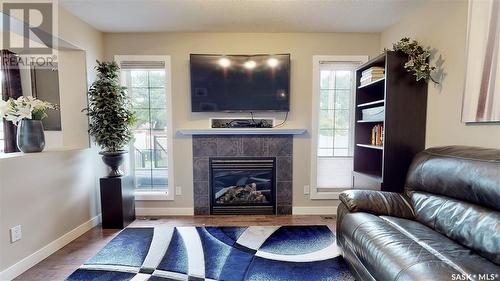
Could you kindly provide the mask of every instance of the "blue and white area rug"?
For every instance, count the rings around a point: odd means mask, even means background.
[[[272,281],[276,280],[291,281],[297,280],[316,281],[354,280],[341,256],[336,245],[335,236],[327,226],[261,226],[239,227],[175,227],[160,226],[152,228],[126,228],[93,257],[66,279],[69,281],[86,280],[105,281],[109,280],[118,281],[126,280],[139,281],[205,280],[248,281]]]

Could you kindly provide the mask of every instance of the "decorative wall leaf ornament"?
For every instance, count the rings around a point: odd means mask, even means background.
[[[393,44],[394,51],[400,51],[408,55],[408,60],[403,67],[409,72],[413,73],[416,78],[416,81],[423,79],[428,82],[429,80],[437,84],[440,84],[432,77],[432,73],[437,67],[430,65],[429,60],[430,55],[431,57],[430,47],[423,47],[417,40],[412,40],[407,37],[405,37]]]
[[[131,102],[125,91],[126,87],[121,86],[119,79],[119,65],[115,62],[103,62],[97,61],[97,79],[91,86],[88,92],[89,99],[89,103],[88,107],[84,109],[89,117],[89,133],[98,145],[102,147],[106,152],[115,152],[124,148],[130,141],[133,137],[132,128],[136,121]]]

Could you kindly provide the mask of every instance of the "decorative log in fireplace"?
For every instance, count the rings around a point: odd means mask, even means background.
[[[211,214],[275,214],[276,164],[276,160],[273,156],[263,158],[210,158],[210,176],[211,198],[210,210]]]
[[[216,193],[215,198],[218,204],[243,203],[267,203],[269,202],[266,197],[263,191],[256,191],[256,183],[250,183],[252,184],[247,184],[243,186],[231,186],[223,189]]]

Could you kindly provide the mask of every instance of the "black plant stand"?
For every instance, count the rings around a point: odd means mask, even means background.
[[[121,177],[112,177],[100,178],[101,214],[102,212],[102,228],[107,229],[122,229],[135,220],[135,196],[134,194],[135,190],[132,177],[128,176]]]

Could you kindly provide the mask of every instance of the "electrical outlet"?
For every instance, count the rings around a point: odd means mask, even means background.
[[[306,195],[310,194],[310,186],[308,185],[304,185],[304,195]]]
[[[22,230],[21,225],[16,225],[18,226],[15,226],[10,229],[11,239],[11,243],[13,243],[19,240],[21,240],[22,236]]]
[[[182,187],[180,186],[176,186],[175,189],[175,195],[179,195],[178,196],[182,195]]]

